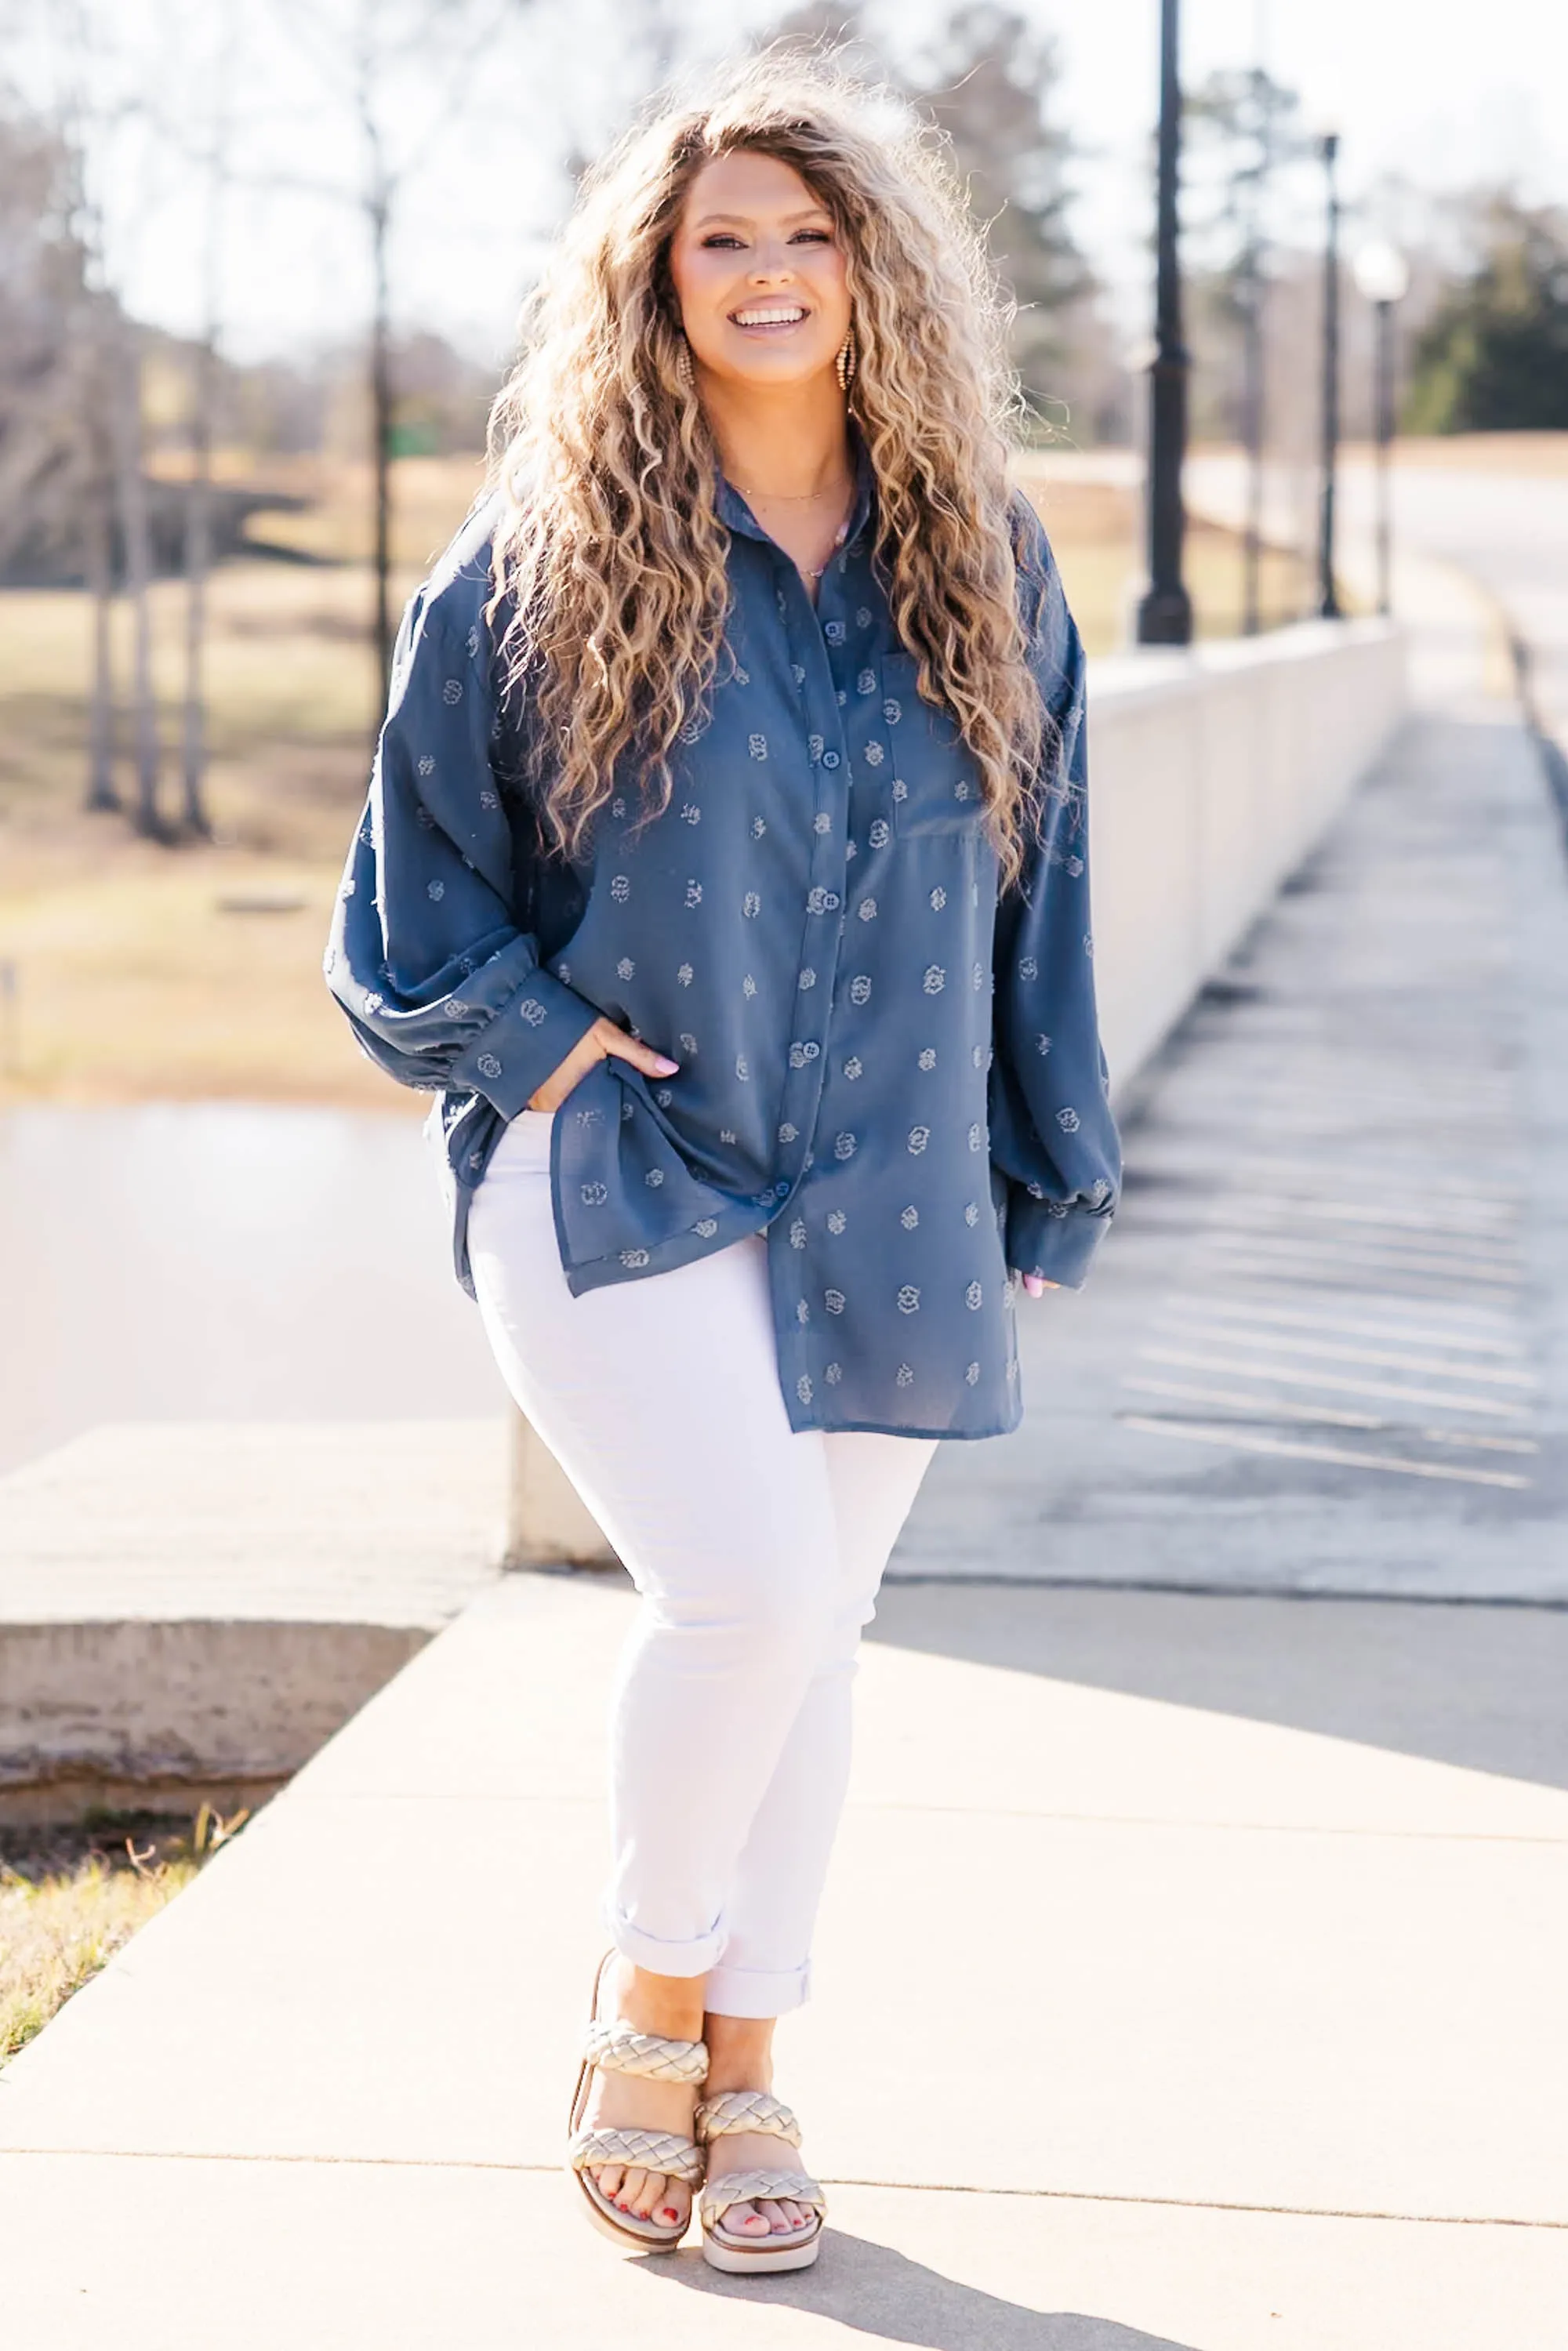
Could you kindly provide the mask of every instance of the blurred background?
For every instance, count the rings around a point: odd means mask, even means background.
[[[662,0],[0,0],[0,1286],[12,1301],[0,1364],[0,1468],[109,1413],[341,1409],[348,1376],[299,1332],[325,1329],[336,1280],[355,1285],[357,1344],[380,1364],[395,1332],[421,1330],[412,1404],[443,1392],[460,1411],[494,1399],[489,1374],[434,1247],[418,1270],[400,1237],[426,1181],[412,1152],[384,1161],[374,1131],[417,1110],[357,1055],[319,977],[329,900],[367,770],[391,632],[404,597],[476,491],[486,408],[507,359],[517,309],[590,158],[671,75],[779,31],[841,37],[946,129],[1019,308],[1014,347],[1034,444],[1025,462],[1092,653],[1126,643],[1145,570],[1142,478],[1151,354],[1159,16],[1155,0],[1070,10],[1048,0],[796,9]],[[1526,0],[1494,0],[1483,50],[1456,5],[1325,0],[1312,9],[1186,0],[1182,225],[1191,437],[1211,496],[1189,515],[1185,570],[1200,638],[1278,627],[1320,609],[1326,159],[1337,169],[1339,429],[1351,466],[1375,431],[1380,319],[1404,466],[1454,469],[1502,492],[1568,467],[1568,155],[1541,111],[1568,63],[1568,27]],[[1371,246],[1396,277],[1358,284],[1354,263]],[[1352,612],[1375,594],[1355,580],[1335,590]],[[364,1116],[299,1123],[301,1105]]]

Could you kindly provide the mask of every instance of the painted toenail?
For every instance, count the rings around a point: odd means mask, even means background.
[[[676,2208],[665,2207],[663,2210],[663,2217],[668,2220],[674,2220],[678,2216]]]

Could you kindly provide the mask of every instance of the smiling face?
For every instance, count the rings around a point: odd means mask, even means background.
[[[849,329],[851,314],[843,249],[831,215],[791,166],[767,153],[741,149],[716,158],[703,168],[692,183],[670,247],[669,265],[685,332],[698,369],[747,385],[793,385],[831,369]]]

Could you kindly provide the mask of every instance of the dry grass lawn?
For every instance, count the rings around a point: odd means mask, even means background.
[[[308,513],[258,517],[256,536],[323,559],[322,564],[236,560],[214,576],[209,663],[214,841],[168,849],[137,839],[120,817],[83,813],[89,611],[78,594],[15,591],[0,596],[0,959],[16,973],[10,1003],[0,994],[0,1099],[131,1100],[221,1095],[387,1105],[390,1089],[355,1050],[319,972],[332,895],[364,785],[377,711],[369,631],[368,482],[350,469],[317,482],[297,468],[279,485],[319,496]],[[476,465],[413,460],[399,468],[396,594],[404,597],[465,512],[479,479]],[[155,667],[166,746],[178,741],[183,588],[165,580],[153,590]],[[122,680],[130,668],[129,615],[118,614],[117,666]],[[177,801],[171,750],[164,805]]]
[[[1568,475],[1568,432],[1507,432],[1444,436],[1406,437],[1396,444],[1395,461],[1402,466],[1540,477]],[[1364,449],[1350,453],[1365,455]]]
[[[0,593],[0,964],[13,975],[8,997],[0,967],[0,1101],[237,1097],[391,1107],[389,1082],[358,1054],[319,974],[331,899],[362,791],[377,712],[370,644],[369,488],[364,468],[277,467],[276,485],[313,501],[303,513],[258,516],[254,536],[315,562],[245,559],[224,566],[213,580],[210,659],[213,842],[166,849],[134,838],[120,816],[83,814],[89,611],[79,594],[21,591]],[[1089,483],[1051,483],[1041,502],[1071,600],[1092,653],[1115,647],[1139,568],[1138,501],[1131,491]],[[397,467],[396,593],[403,597],[465,512],[479,482],[476,461],[407,460]],[[1190,575],[1202,634],[1233,634],[1239,622],[1239,549],[1229,533],[1197,526],[1190,537]],[[154,590],[155,669],[169,758],[165,806],[173,810],[183,590],[172,580]],[[1291,558],[1274,555],[1265,569],[1266,611],[1281,619],[1304,608],[1308,586]],[[129,672],[128,615],[118,615],[118,674]]]
[[[1128,641],[1130,614],[1144,572],[1141,494],[1119,486],[1030,475],[1025,466],[1023,479],[1046,528],[1080,631],[1090,655],[1103,655],[1123,647]],[[1239,634],[1242,622],[1242,548],[1236,533],[1191,517],[1186,527],[1185,569],[1199,639],[1226,638]],[[1264,627],[1276,627],[1310,611],[1314,585],[1307,569],[1292,551],[1267,547],[1260,566],[1260,601]]]
[[[196,1875],[203,1864],[242,1824],[244,1814],[220,1823],[204,1805],[193,1824],[178,1825],[162,1817],[132,1815],[107,1818],[80,1830],[0,1832],[0,2065],[16,2053],[114,1953]]]

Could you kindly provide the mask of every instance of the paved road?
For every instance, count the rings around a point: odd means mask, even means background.
[[[1458,567],[1498,601],[1531,651],[1541,716],[1560,737],[1568,742],[1568,475],[1531,476],[1401,464],[1392,473],[1392,507],[1396,550]],[[1349,461],[1341,481],[1341,517],[1347,564],[1364,585],[1369,574],[1374,512],[1373,476],[1366,464]],[[1191,465],[1191,495],[1198,507],[1235,519],[1241,511],[1242,479],[1239,463],[1232,458],[1198,457]],[[1279,478],[1270,485],[1270,525],[1291,538],[1300,522],[1288,484]]]
[[[1568,476],[1534,478],[1402,466],[1393,475],[1395,528],[1407,547],[1462,567],[1504,606],[1533,654],[1536,687],[1543,719],[1568,740]],[[1347,528],[1364,532],[1370,517],[1370,479],[1364,468],[1354,468],[1346,480]]]

